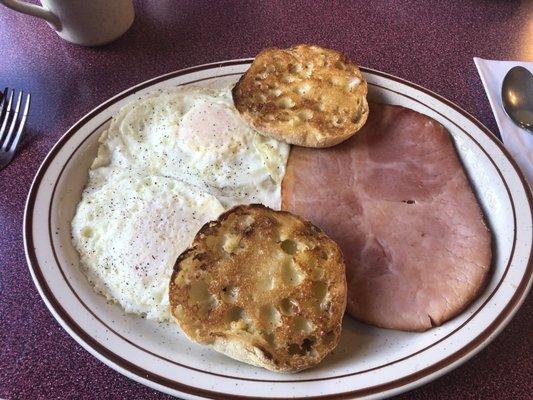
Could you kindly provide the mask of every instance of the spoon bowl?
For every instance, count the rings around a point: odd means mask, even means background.
[[[502,99],[503,107],[509,117],[519,126],[533,133],[533,74],[527,69],[521,66],[517,66],[510,69],[504,78],[502,85],[502,91],[501,95]]]

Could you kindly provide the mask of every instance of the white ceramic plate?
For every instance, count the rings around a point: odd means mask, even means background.
[[[78,258],[70,240],[70,222],[87,176],[87,170],[96,152],[97,139],[119,108],[137,96],[156,89],[188,84],[216,86],[235,81],[248,67],[250,60],[237,60],[200,66],[168,74],[140,84],[112,98],[86,115],[63,136],[45,159],[33,183],[26,206],[24,235],[27,258],[34,281],[44,301],[54,316],[73,338],[97,358],[128,377],[159,390],[184,398],[234,398],[245,396],[260,398],[277,398],[322,396],[340,398],[380,398],[411,389],[447,372],[475,354],[499,333],[523,301],[532,282],[532,199],[524,179],[507,153],[491,133],[472,117],[448,101],[416,85],[374,70],[363,69],[369,84],[370,100],[402,105],[426,114],[439,121],[449,130],[480,201],[494,236],[493,272],[487,286],[479,298],[457,317],[441,326],[424,333],[408,333],[371,327],[346,317],[340,345],[319,367],[293,375],[280,375],[234,361],[205,347],[189,342],[174,324],[160,324],[123,313],[119,306],[108,304],[102,296],[95,294],[78,267]]]

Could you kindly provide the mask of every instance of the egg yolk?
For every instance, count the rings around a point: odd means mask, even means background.
[[[234,114],[231,110],[222,104],[216,102],[202,101],[194,105],[183,117],[179,127],[179,139],[191,149],[204,148],[220,148],[229,147],[237,137],[238,123]]]

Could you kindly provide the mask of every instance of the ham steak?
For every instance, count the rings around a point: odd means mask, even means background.
[[[413,331],[422,331],[442,323],[459,313],[475,298],[487,277],[491,260],[491,235],[484,222],[480,208],[447,131],[441,124],[427,116],[399,106],[371,104],[369,119],[359,134],[339,145],[326,149],[292,147],[282,188],[282,208],[302,216],[321,228],[340,245],[346,260],[348,288],[348,312],[357,319],[380,327]]]

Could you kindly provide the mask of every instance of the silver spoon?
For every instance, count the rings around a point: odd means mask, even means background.
[[[507,114],[513,121],[517,125],[533,133],[533,74],[527,69],[521,66],[517,66],[510,69],[504,78],[502,85],[502,92],[501,92],[503,107]]]

